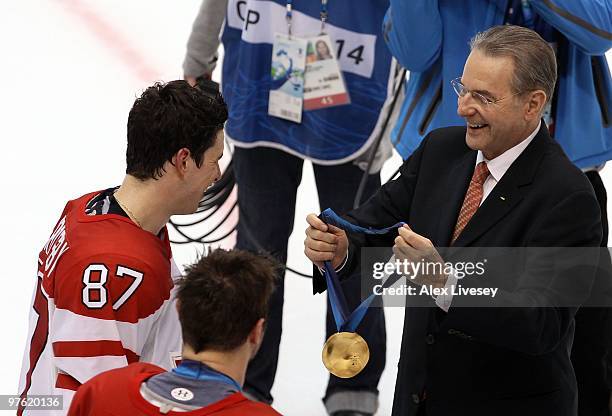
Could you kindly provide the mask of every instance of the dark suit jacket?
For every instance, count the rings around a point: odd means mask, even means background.
[[[482,415],[559,416],[576,414],[576,383],[569,357],[573,335],[575,308],[465,308],[452,306],[447,314],[438,308],[406,308],[403,336],[392,415],[414,415],[425,391],[428,416]],[[547,129],[543,123],[540,131],[491,192],[456,241],[454,246],[494,247],[526,247],[539,246],[572,247],[598,247],[602,237],[600,211],[592,188],[585,176],[569,161],[557,143],[550,138]],[[367,203],[346,215],[350,221],[364,226],[385,227],[402,220],[407,222],[414,231],[428,238],[438,247],[447,247],[474,168],[477,152],[468,148],[465,142],[465,127],[453,127],[432,131],[418,149],[401,167],[401,176],[383,186]],[[358,263],[358,246],[393,246],[392,237],[383,238],[350,235],[349,261],[342,274],[348,274]],[[314,292],[323,291],[326,283],[315,269]],[[591,276],[584,276],[584,287],[591,287]],[[541,293],[531,293],[535,298]]]

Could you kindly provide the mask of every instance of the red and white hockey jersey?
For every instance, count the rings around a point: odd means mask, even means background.
[[[79,389],[70,408],[69,416],[95,416],[99,415],[112,416],[138,416],[161,415],[160,408],[147,401],[140,393],[141,384],[152,376],[162,373],[163,369],[144,363],[138,363],[133,365],[104,373],[96,377]],[[206,407],[191,411],[182,412],[170,410],[162,413],[168,416],[282,416],[267,404],[251,401],[241,393],[237,392]]]
[[[161,238],[143,230],[126,217],[114,214],[86,215],[86,204],[100,192],[86,195],[67,204],[49,240],[40,253],[38,260],[38,281],[33,298],[29,332],[18,391],[23,396],[57,394],[63,395],[63,410],[52,414],[65,415],[75,390],[92,377],[104,371],[124,366],[140,360],[157,364],[166,369],[172,368],[174,359],[180,355],[181,339],[178,317],[174,303],[174,285],[172,276],[178,277],[179,273],[171,258],[171,252],[166,228],[162,231]],[[28,409],[20,409],[19,414],[29,414]]]

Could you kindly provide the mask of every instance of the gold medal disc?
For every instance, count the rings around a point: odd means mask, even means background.
[[[323,348],[322,355],[322,360],[325,366],[330,373],[340,378],[350,378],[355,376],[360,373],[367,364],[369,360],[369,348],[366,342],[361,336],[356,333],[350,332],[340,332],[331,336],[326,342]]]

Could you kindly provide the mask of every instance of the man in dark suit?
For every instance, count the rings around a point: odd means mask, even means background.
[[[337,269],[346,261],[339,273],[346,274],[359,264],[359,247],[392,245],[397,257],[409,251],[414,258],[437,256],[436,247],[598,247],[602,237],[600,211],[592,188],[585,176],[571,163],[557,143],[550,138],[546,125],[541,121],[542,111],[552,95],[556,79],[556,62],[552,49],[539,35],[528,29],[515,26],[497,26],[477,35],[472,41],[471,50],[460,79],[454,80],[453,87],[458,95],[458,114],[466,120],[467,127],[450,127],[432,131],[418,149],[401,167],[399,178],[386,184],[363,206],[344,215],[351,222],[366,227],[383,228],[403,220],[409,224],[388,238],[347,234],[338,228],[324,223],[314,214],[309,214],[304,253],[319,267],[327,260]],[[406,308],[403,336],[393,409],[393,415],[544,415],[565,416],[576,415],[576,382],[569,355],[573,336],[575,307],[560,305],[549,298],[553,292],[520,285],[513,291],[500,291],[500,302],[512,305],[517,293],[532,299],[535,305],[553,305],[549,307],[478,308],[462,307],[465,301],[456,296],[437,298],[435,308]],[[575,287],[586,296],[592,283],[593,274],[583,274]],[[324,280],[316,267],[313,284],[316,293],[325,289]],[[454,277],[445,275],[431,283],[437,287],[445,287]]]

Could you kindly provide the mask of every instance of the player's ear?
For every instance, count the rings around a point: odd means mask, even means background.
[[[189,149],[185,148],[181,148],[172,158],[172,164],[180,176],[184,176],[188,169],[191,157],[191,153]]]
[[[260,345],[263,339],[264,334],[265,330],[265,320],[264,318],[260,318],[256,323],[251,331],[249,335],[249,342],[250,342],[258,346]]]
[[[256,355],[260,347],[263,340],[265,329],[266,324],[264,319],[260,318],[256,323],[250,333],[247,339],[247,343],[251,348],[251,360]]]

